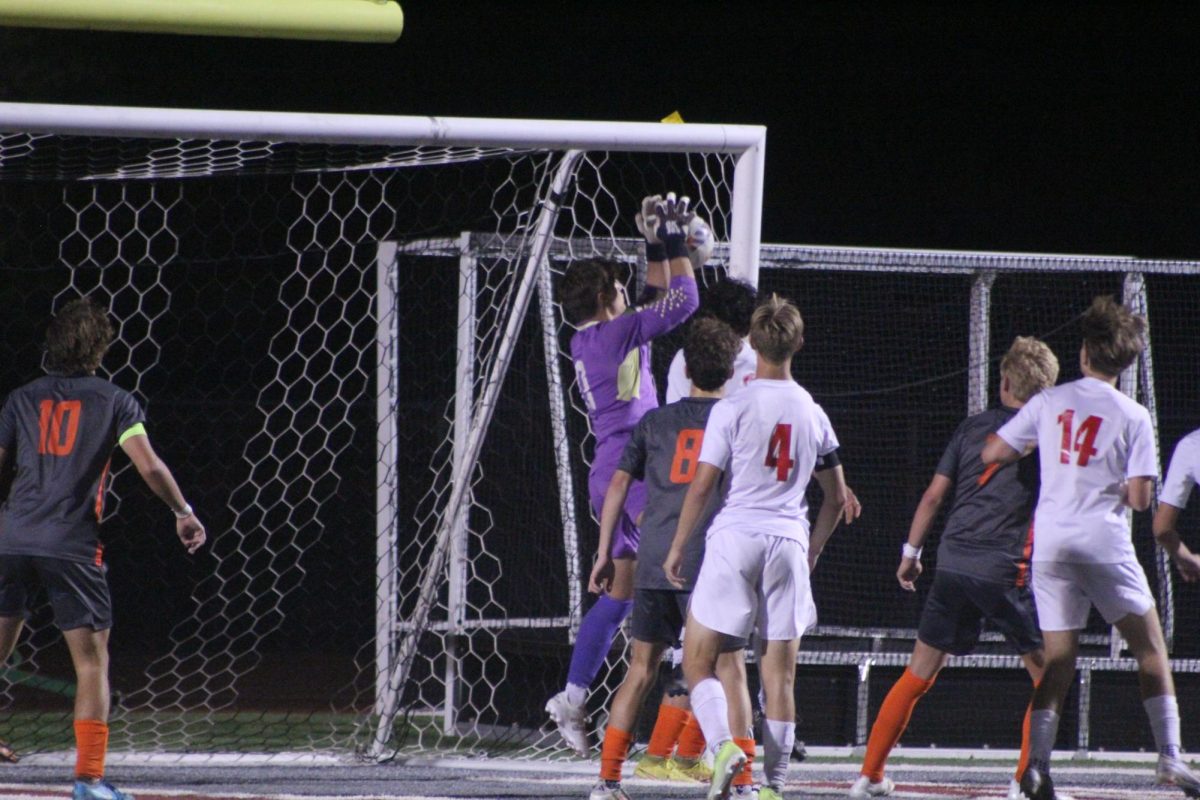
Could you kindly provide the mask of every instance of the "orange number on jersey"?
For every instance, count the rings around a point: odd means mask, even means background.
[[[671,482],[675,484],[684,484],[689,483],[693,480],[697,467],[704,431],[700,429],[683,429],[678,435],[669,477]]]
[[[1072,432],[1074,413],[1074,409],[1068,409],[1058,416],[1058,421],[1062,427],[1062,435],[1060,447],[1060,463],[1070,464],[1070,455],[1071,451],[1078,453],[1076,463],[1080,466],[1087,466],[1091,457],[1097,454],[1094,443],[1103,419],[1093,415],[1087,417],[1080,425],[1077,431]]]
[[[68,455],[73,449],[76,440],[81,412],[81,401],[76,400],[54,401],[49,399],[41,401],[39,408],[39,454],[46,454],[58,456]]]
[[[785,482],[794,464],[790,454],[791,446],[791,424],[778,423],[775,427],[769,442],[765,466],[776,468],[776,480]]]

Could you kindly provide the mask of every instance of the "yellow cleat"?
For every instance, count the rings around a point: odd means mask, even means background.
[[[673,761],[667,758],[645,755],[638,762],[634,772],[636,777],[660,780],[676,780],[677,778],[672,768]]]
[[[686,759],[674,758],[670,760],[671,780],[690,781],[702,783],[710,783],[712,776],[712,769],[701,759]]]

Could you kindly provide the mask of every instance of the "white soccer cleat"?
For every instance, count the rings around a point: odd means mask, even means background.
[[[889,796],[893,793],[895,786],[894,782],[886,776],[879,782],[873,782],[865,775],[860,775],[849,791],[849,797],[859,799]]]
[[[559,734],[569,748],[582,758],[588,758],[590,749],[587,733],[587,714],[585,705],[574,705],[569,702],[565,689],[549,699],[545,706],[545,710],[557,727]]]
[[[1157,763],[1156,774],[1157,783],[1177,786],[1190,798],[1200,798],[1200,777],[1193,773],[1182,759],[1170,756],[1160,755]]]
[[[624,791],[619,782],[612,782],[600,780],[591,791],[589,796],[589,800],[630,800],[629,795]]]
[[[1018,781],[1014,777],[1010,782],[1005,800],[1026,800],[1025,796],[1022,792]]]

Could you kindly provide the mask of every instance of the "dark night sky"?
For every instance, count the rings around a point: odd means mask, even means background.
[[[1045,251],[1200,257],[1195,194],[1200,92],[1197,18],[1171,8],[1140,3],[642,3],[405,2],[406,32],[394,45],[361,45],[10,29],[0,32],[0,100],[438,115],[654,120],[677,108],[689,121],[762,123],[769,127],[765,240],[807,243]]]

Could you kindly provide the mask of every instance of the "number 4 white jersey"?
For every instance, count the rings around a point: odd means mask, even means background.
[[[732,397],[717,402],[708,419],[699,460],[731,473],[731,483],[724,505],[709,528],[709,535],[728,527],[796,539],[807,546],[809,531],[805,493],[818,457],[829,454],[839,446],[828,417],[807,391],[791,380],[758,379],[754,380]]]
[[[1104,381],[1087,377],[1043,391],[1031,399],[997,434],[1019,452],[1035,441],[1039,449],[1041,484],[1035,519],[1033,560],[1084,563],[1115,563],[1136,561],[1125,505],[1121,499],[1122,483],[1133,477],[1157,478],[1157,455],[1151,417],[1146,409]]]

